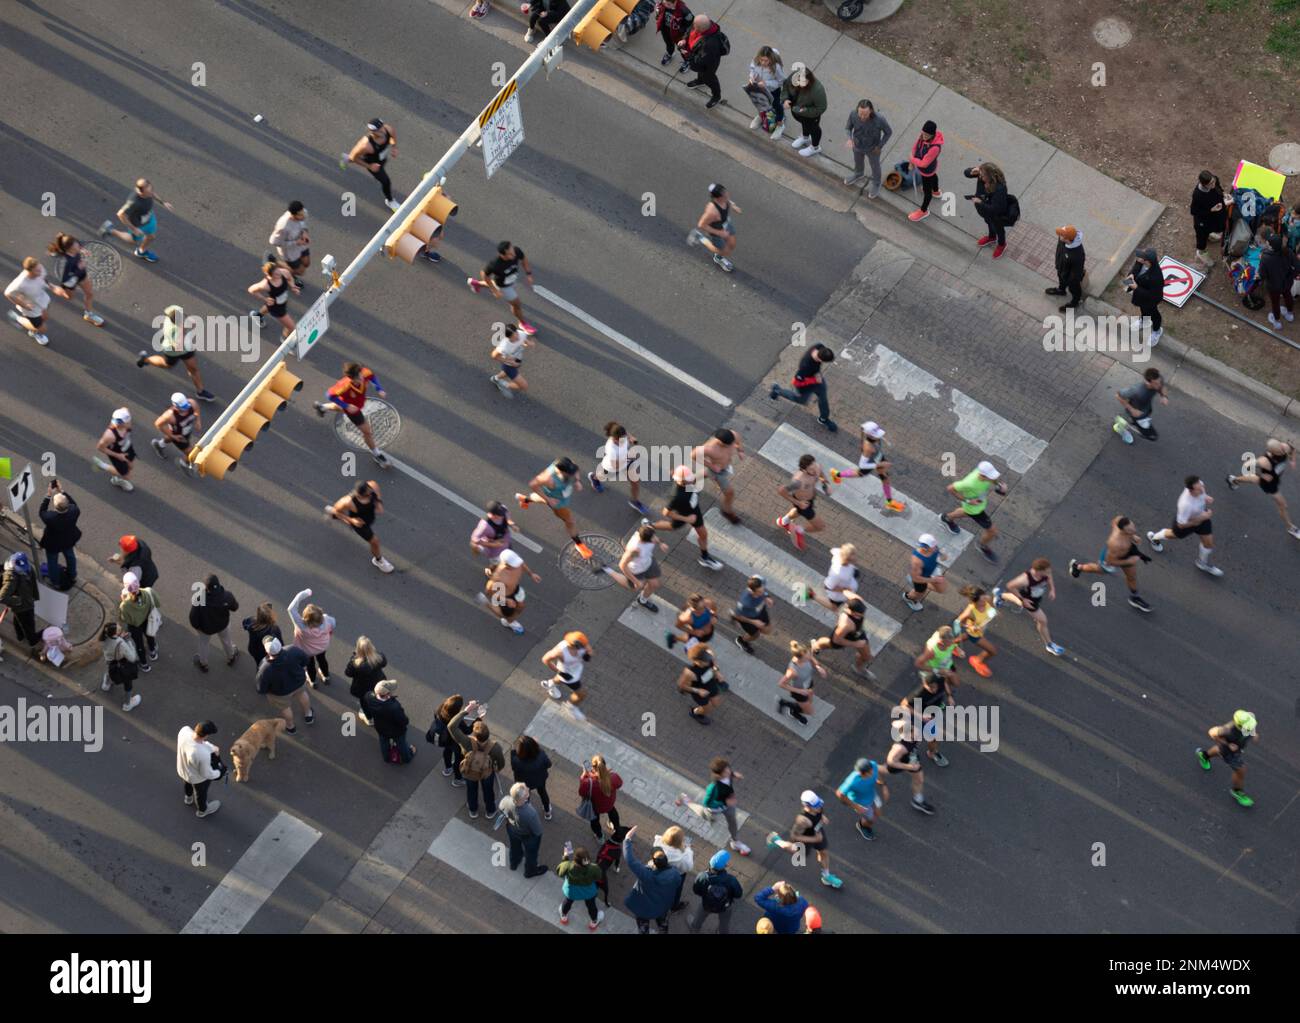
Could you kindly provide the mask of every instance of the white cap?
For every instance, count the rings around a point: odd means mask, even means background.
[[[823,804],[823,800],[812,790],[804,790],[801,794],[801,804],[815,808],[820,808]]]
[[[122,407],[115,410],[112,414],[112,422],[116,423],[129,424],[131,421],[131,415],[129,411],[126,407]]]
[[[190,402],[186,395],[181,392],[174,392],[171,396],[171,405],[181,408],[189,408]]]
[[[885,431],[875,421],[868,421],[861,424],[861,428],[866,435],[873,439],[880,439],[885,435]]]
[[[269,656],[274,657],[278,656],[283,649],[281,641],[273,636],[266,636],[263,641],[263,646],[265,651]]]
[[[937,547],[937,540],[932,534],[926,533],[922,533],[918,539],[918,546],[925,547]]]
[[[982,461],[977,465],[977,470],[980,475],[992,480],[997,480],[1000,476],[1000,472],[990,461]]]
[[[498,556],[498,562],[506,567],[515,568],[520,566],[524,563],[522,558],[513,550],[507,549]]]
[[[683,464],[676,467],[672,473],[672,479],[674,483],[684,486],[695,481],[695,474],[688,465]]]

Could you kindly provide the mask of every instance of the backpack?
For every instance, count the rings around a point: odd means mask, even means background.
[[[1020,218],[1021,212],[1017,197],[1013,195],[1008,194],[1006,211],[1003,217],[1003,227],[1009,227],[1014,226]]]
[[[722,879],[723,875],[708,875],[703,879],[707,882],[700,893],[702,900],[703,909],[708,912],[720,913],[730,908],[734,900],[729,886],[723,883]]]
[[[139,677],[139,669],[136,663],[126,658],[118,658],[109,663],[108,674],[110,680],[113,684],[122,685],[128,682],[133,682]]]
[[[480,781],[491,776],[494,772],[493,764],[489,747],[479,747],[477,740],[471,740],[472,749],[464,755],[460,764],[460,774],[467,781]]]
[[[717,34],[720,48],[720,54],[723,56],[729,55],[731,51],[728,37],[720,30]]]

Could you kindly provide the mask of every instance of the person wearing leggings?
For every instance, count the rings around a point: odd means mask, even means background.
[[[823,85],[816,78],[812,70],[801,62],[795,62],[792,66],[792,72],[782,85],[780,100],[800,125],[800,135],[790,142],[802,157],[810,157],[819,154],[822,134],[820,121],[827,109],[827,99]]]
[[[382,187],[385,203],[392,209],[399,207],[393,196],[391,182],[386,172],[387,160],[397,155],[397,140],[392,127],[380,118],[374,118],[367,123],[367,133],[361,137],[350,152],[340,162],[340,167],[346,167],[346,162],[353,162],[366,169]]]
[[[664,66],[670,63],[676,54],[678,42],[686,36],[694,16],[683,0],[658,0],[655,9],[656,27],[665,45],[666,51],[660,62]],[[680,69],[683,73],[689,69],[689,65],[684,60]]]
[[[920,176],[923,194],[922,203],[919,209],[909,213],[909,220],[918,221],[928,217],[930,203],[934,195],[939,194],[938,167],[939,155],[944,141],[944,137],[933,120],[928,120],[923,124],[921,132],[912,148],[910,161],[913,168]]]
[[[594,836],[601,841],[606,837],[600,822],[602,816],[608,817],[612,831],[620,826],[620,819],[615,805],[618,791],[624,782],[618,774],[610,771],[603,756],[596,754],[585,767],[579,780],[579,795],[581,799],[590,800],[594,814],[589,823]]]

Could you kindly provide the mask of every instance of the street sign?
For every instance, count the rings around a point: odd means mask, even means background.
[[[7,487],[11,503],[12,511],[17,512],[22,510],[35,491],[35,478],[30,462],[19,475]]]
[[[1164,281],[1163,300],[1176,307],[1181,308],[1205,277],[1204,273],[1169,256],[1162,256],[1159,265]]]
[[[295,336],[297,343],[297,356],[300,360],[306,357],[312,348],[329,327],[328,306],[329,291],[319,297],[297,322],[295,330]]]
[[[487,178],[491,177],[525,139],[516,81],[507,84],[482,113],[479,118]]]

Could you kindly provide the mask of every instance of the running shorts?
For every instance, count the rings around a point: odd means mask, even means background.
[[[1204,536],[1208,536],[1212,534],[1212,519],[1208,519],[1195,526],[1180,526],[1176,522],[1170,527],[1176,538],[1181,539],[1193,534]]]

